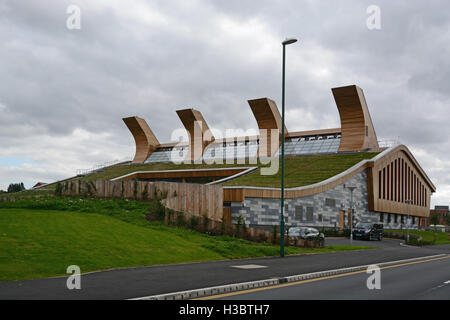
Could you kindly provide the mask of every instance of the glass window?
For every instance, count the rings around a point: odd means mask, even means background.
[[[306,210],[306,221],[309,222],[313,222],[314,218],[313,220],[313,207],[307,207]]]
[[[302,221],[303,221],[303,206],[295,206],[295,220]]]
[[[335,199],[327,198],[325,200],[325,205],[331,207],[335,207],[336,205],[336,201]]]

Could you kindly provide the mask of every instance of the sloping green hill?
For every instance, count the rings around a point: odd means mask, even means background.
[[[212,236],[183,228],[166,226],[159,222],[151,222],[146,219],[146,214],[153,209],[150,204],[136,201],[46,197],[38,199],[26,199],[9,202],[0,202],[0,281],[47,277],[66,274],[67,266],[78,265],[83,272],[113,268],[175,263],[278,255],[280,247],[265,243],[257,243],[226,236]],[[325,248],[313,249],[290,247],[286,248],[286,254],[314,253],[365,248],[363,247],[330,246]]]

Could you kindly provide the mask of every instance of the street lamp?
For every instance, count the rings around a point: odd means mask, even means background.
[[[285,230],[284,219],[284,146],[285,134],[284,130],[285,126],[285,49],[287,45],[297,42],[298,39],[290,38],[283,41],[282,44],[283,50],[282,55],[282,121],[281,128],[282,132],[281,137],[281,205],[280,228],[280,257],[284,257],[285,253],[284,252],[284,234]]]
[[[406,200],[404,201],[408,204],[407,209],[407,224],[406,222],[407,226],[407,243],[409,243],[409,224],[410,210],[410,206],[412,201],[410,200]]]
[[[350,226],[350,241],[352,245],[353,237],[353,192],[356,187],[352,186],[348,187],[346,186],[350,191],[351,192],[350,209],[351,213]]]

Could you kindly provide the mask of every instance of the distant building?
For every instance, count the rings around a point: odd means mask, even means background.
[[[47,185],[47,183],[41,182],[37,182],[32,188],[33,189],[37,189],[35,188],[41,187]]]
[[[439,225],[447,225],[445,217],[450,214],[449,206],[436,205],[434,208],[430,210],[430,215],[435,213],[439,215]],[[430,224],[429,219],[427,219],[427,227]]]

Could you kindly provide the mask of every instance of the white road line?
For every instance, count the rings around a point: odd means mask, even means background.
[[[250,264],[246,265],[240,265],[230,266],[234,268],[247,269],[252,269],[267,268],[267,266],[253,264]]]

